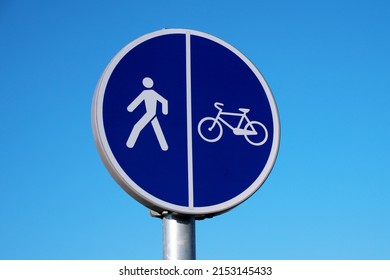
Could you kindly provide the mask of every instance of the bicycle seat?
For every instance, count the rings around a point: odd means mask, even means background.
[[[239,112],[240,111],[244,113],[246,113],[250,111],[250,109],[246,108],[239,108]]]

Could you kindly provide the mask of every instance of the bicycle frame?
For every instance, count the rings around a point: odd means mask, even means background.
[[[223,124],[229,128],[235,135],[244,137],[248,143],[254,146],[261,146],[267,141],[268,137],[268,131],[264,124],[258,121],[253,121],[248,118],[247,113],[251,110],[247,108],[239,108],[240,113],[224,112],[222,108],[223,103],[216,102],[214,105],[217,108],[218,112],[215,117],[205,117],[199,121],[198,126],[198,132],[201,138],[207,142],[211,142],[211,143],[219,141],[223,134]],[[224,119],[224,116],[240,117],[239,121],[237,126],[235,127],[228,122],[228,121]]]
[[[246,114],[246,112],[239,113],[223,112],[223,108],[218,107],[222,105],[221,103],[216,103],[215,106],[219,111],[218,111],[217,115],[213,124],[209,129],[211,131],[214,127],[218,121],[219,121],[224,124],[230,129],[232,130],[235,135],[256,135],[257,133],[255,129],[254,129],[252,125],[249,125],[250,129],[251,130],[241,128],[242,125],[245,119],[245,123],[250,123],[250,121]],[[234,127],[230,124],[224,119],[223,120],[222,116],[235,116],[240,117],[239,124],[235,127]]]

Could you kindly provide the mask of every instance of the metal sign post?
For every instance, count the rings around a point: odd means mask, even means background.
[[[162,219],[162,226],[163,260],[196,260],[196,238],[195,221],[195,217],[191,216],[185,216],[165,211],[161,213],[155,212],[157,211],[149,210],[152,217],[158,218]]]
[[[95,91],[92,109],[92,124],[95,141],[100,155],[108,170],[123,189],[138,201],[156,213],[168,213],[163,215],[164,259],[195,259],[195,220],[222,214],[242,203],[258,190],[271,172],[279,149],[280,129],[277,108],[270,89],[261,74],[250,60],[228,43],[214,36],[198,31],[183,29],[165,29],[144,35],[124,47],[110,62],[100,79]]]
[[[196,260],[196,250],[195,227],[195,217],[188,217],[180,216],[171,213],[166,215],[162,218],[163,222],[163,260]]]

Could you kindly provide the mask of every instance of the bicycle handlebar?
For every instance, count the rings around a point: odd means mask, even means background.
[[[223,109],[219,107],[224,105],[224,104],[219,102],[215,102],[214,105],[218,110],[222,110]]]

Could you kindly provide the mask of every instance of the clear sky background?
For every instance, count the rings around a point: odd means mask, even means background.
[[[97,82],[112,57],[129,42],[144,34],[164,28],[188,28],[210,33],[230,43],[246,55],[260,70],[270,86],[278,106],[281,123],[281,144],[276,164],[268,179],[259,191],[243,204],[223,215],[197,223],[197,259],[390,259],[390,147],[390,3],[384,0],[268,1],[256,0],[170,1],[46,1],[22,1],[0,0],[0,259],[162,259],[162,221],[149,216],[148,210],[125,193],[109,175],[99,157],[93,139],[90,120],[92,99]]]

